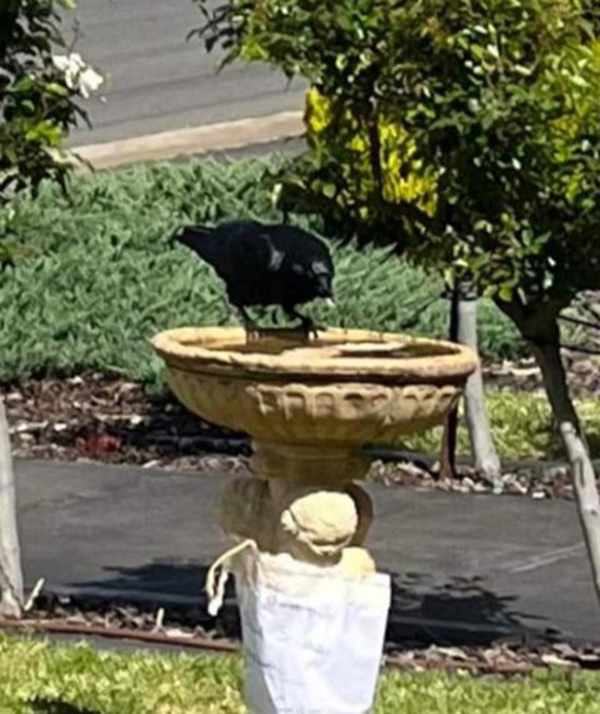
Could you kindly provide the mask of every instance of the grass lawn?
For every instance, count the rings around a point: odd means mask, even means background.
[[[239,693],[242,673],[241,660],[236,657],[142,654],[127,655],[100,653],[85,645],[57,646],[41,640],[14,638],[0,635],[0,713],[5,714],[242,714],[246,712]],[[373,714],[600,714],[600,676],[592,674],[567,675],[559,672],[509,680],[489,677],[482,678],[438,673],[386,673],[382,677],[378,701]]]

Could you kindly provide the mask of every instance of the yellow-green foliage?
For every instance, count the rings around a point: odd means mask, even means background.
[[[55,647],[43,640],[5,638],[0,635],[0,713],[5,714],[60,714],[64,712],[105,714],[240,714],[245,711],[239,694],[240,670],[237,658],[230,658],[134,655],[122,656],[98,652],[85,645]]]
[[[317,213],[328,220],[328,227],[368,242],[393,243],[411,259],[436,268],[449,285],[466,280],[499,301],[527,333],[530,324],[543,322],[548,342],[557,312],[565,308],[579,291],[599,289],[600,242],[595,239],[600,218],[600,28],[597,0],[337,0],[233,0],[216,8],[211,0],[195,0],[204,10],[202,33],[207,48],[221,47],[228,62],[241,56],[268,62],[291,78],[299,75],[333,104],[333,118],[304,157],[292,163],[284,173],[280,197],[287,210]],[[410,173],[426,170],[423,179],[437,179],[437,201],[427,201],[428,212],[415,199]],[[343,134],[356,133],[359,158]],[[391,186],[387,174],[399,171],[398,184]],[[414,166],[416,156],[425,163]]]
[[[317,156],[337,158],[342,161],[345,181],[336,186],[337,201],[340,206],[348,208],[358,203],[361,220],[368,220],[371,207],[368,199],[378,191],[372,152],[377,151],[378,160],[375,165],[381,170],[381,193],[384,200],[391,204],[406,201],[413,203],[429,215],[435,212],[437,183],[434,169],[424,167],[423,160],[416,158],[417,147],[415,141],[408,136],[400,121],[393,116],[393,108],[380,108],[376,121],[376,138],[369,127],[360,121],[349,106],[343,104],[339,98],[327,96],[314,87],[307,92],[305,119],[308,142]],[[324,192],[327,198],[327,189],[325,184]],[[379,146],[373,146],[375,140]]]
[[[552,425],[551,411],[545,394],[537,393],[516,392],[506,389],[499,390],[489,389],[486,395],[486,402],[492,426],[495,441],[501,456],[506,459],[552,459],[562,456],[562,449],[559,436]],[[577,408],[582,421],[594,456],[600,456],[600,402],[592,397],[577,401]],[[434,429],[424,434],[412,437],[406,441],[406,447],[418,451],[432,453],[439,451],[441,438],[441,429]],[[467,456],[470,452],[468,434],[463,422],[459,429],[458,438],[458,452]]]
[[[41,640],[11,638],[0,635],[0,713],[5,714],[153,714],[249,714],[240,697],[242,671],[239,657],[100,653],[85,645],[57,646]],[[386,673],[382,677],[374,714],[600,714],[600,678],[596,675],[568,675],[560,672],[510,680],[495,678],[476,678],[435,673]]]

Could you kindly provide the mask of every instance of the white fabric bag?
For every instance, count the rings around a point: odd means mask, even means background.
[[[364,577],[351,577],[335,567],[323,568],[298,562],[286,555],[274,556],[247,549],[239,558],[235,567],[236,587],[241,614],[246,669],[245,700],[254,714],[366,714],[372,706],[381,661],[385,630],[391,598],[390,576],[378,573]]]

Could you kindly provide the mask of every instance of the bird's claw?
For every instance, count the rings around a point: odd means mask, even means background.
[[[316,329],[312,330],[305,330],[301,326],[296,328],[275,328],[271,327],[267,328],[257,328],[246,331],[246,343],[257,342],[263,339],[268,340],[268,339],[289,340],[295,341],[299,340],[306,341],[310,339],[313,334],[316,336]]]
[[[318,333],[326,330],[326,328],[311,321],[303,322],[303,324],[299,327],[307,340],[314,339],[318,339]]]
[[[247,311],[242,307],[238,307],[242,320],[246,334],[246,343],[256,342],[262,339],[275,338],[296,338],[300,336],[306,341],[318,338],[318,333],[326,330],[326,328],[315,324],[312,319],[295,311],[286,310],[290,316],[300,320],[300,325],[292,329],[281,328],[277,327],[261,328],[252,321]]]
[[[247,325],[245,326],[246,336],[246,341],[247,343],[259,341],[264,336],[264,330],[263,330],[257,326],[253,325],[249,326]]]

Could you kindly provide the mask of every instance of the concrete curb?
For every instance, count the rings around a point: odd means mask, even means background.
[[[185,156],[201,155],[211,152],[231,150],[300,136],[304,131],[302,111],[288,111],[263,117],[256,117],[164,132],[111,142],[89,145],[75,148],[72,152],[75,162],[81,165],[81,161],[89,163],[94,169],[109,169],[143,161],[163,161]]]

